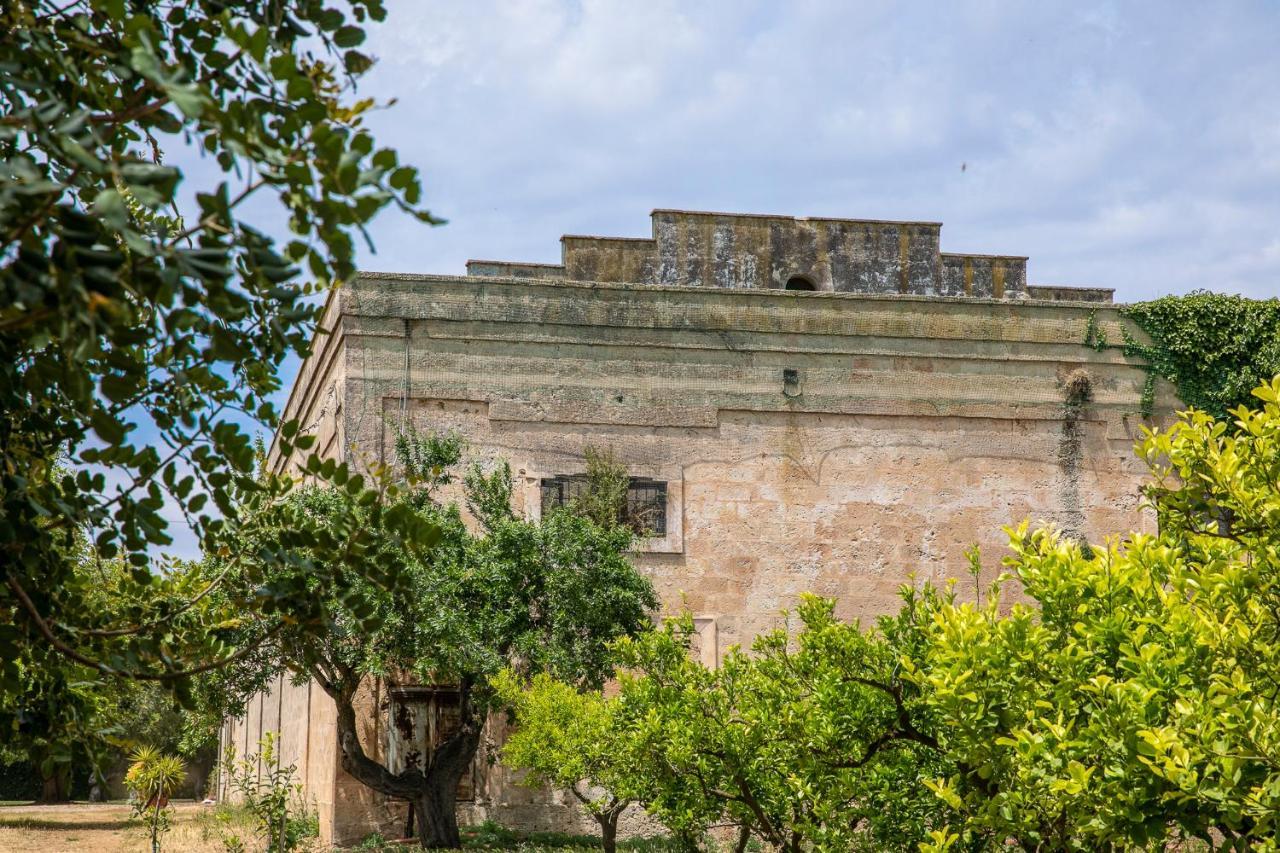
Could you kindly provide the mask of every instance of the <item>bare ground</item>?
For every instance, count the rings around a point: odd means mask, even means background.
[[[133,819],[129,805],[102,803],[71,803],[73,804],[0,806],[0,850],[9,853],[63,853],[67,851],[93,851],[97,853],[149,853],[149,839],[141,822]],[[220,853],[224,849],[213,829],[212,807],[187,802],[173,804],[171,828],[162,838],[162,850],[196,853]]]

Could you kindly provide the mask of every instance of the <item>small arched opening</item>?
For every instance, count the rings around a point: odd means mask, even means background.
[[[816,287],[812,281],[806,277],[802,276],[793,276],[786,281],[785,289],[789,291],[815,291]]]

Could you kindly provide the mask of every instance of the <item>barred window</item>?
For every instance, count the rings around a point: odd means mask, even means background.
[[[620,509],[619,522],[642,536],[664,537],[667,533],[667,486],[665,482],[646,478],[632,477],[629,481],[624,504]],[[541,506],[544,514],[555,508],[570,505],[584,494],[588,486],[587,477],[580,475],[562,475],[541,480]]]

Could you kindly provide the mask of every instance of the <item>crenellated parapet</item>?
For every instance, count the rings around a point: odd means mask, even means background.
[[[781,289],[891,295],[970,297],[1004,300],[1038,298],[1035,286],[1027,286],[1026,256],[947,253],[940,250],[941,223],[831,218],[812,218],[671,210],[652,211],[652,237],[630,238],[572,235],[562,236],[562,263],[558,265],[469,260],[468,275],[516,278],[566,279],[571,281],[743,289]],[[1051,295],[1055,300],[1110,302],[1108,290],[1054,287]]]

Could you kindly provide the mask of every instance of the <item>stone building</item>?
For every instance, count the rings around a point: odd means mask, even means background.
[[[464,277],[367,273],[330,295],[315,350],[300,370],[284,414],[315,434],[322,454],[351,461],[387,460],[396,428],[458,429],[475,455],[507,458],[517,478],[518,509],[535,516],[583,472],[585,447],[609,448],[632,476],[632,497],[657,513],[656,535],[638,543],[633,562],[651,578],[667,608],[694,611],[702,660],[713,665],[731,644],[746,644],[807,590],[836,597],[843,617],[868,618],[895,608],[899,585],[965,575],[967,547],[981,545],[990,572],[999,568],[1004,526],[1030,517],[1090,539],[1148,524],[1138,504],[1142,470],[1133,457],[1145,371],[1112,348],[1098,352],[1082,344],[1091,323],[1117,341],[1124,323],[1106,290],[1027,285],[1025,257],[944,253],[938,223],[800,218],[659,210],[649,239],[564,236],[561,265],[472,260]],[[280,730],[285,760],[296,764],[328,839],[350,843],[374,828],[394,831],[403,819],[402,805],[382,802],[339,768],[333,706],[320,688],[281,682],[224,729],[224,741],[252,750],[262,731]],[[512,785],[506,771],[479,763],[466,788],[463,819],[562,829],[573,825],[573,810],[555,795]],[[404,747],[387,725],[397,703],[419,702],[422,737],[450,714],[448,692],[387,696],[370,684],[365,736],[372,752],[393,755]],[[1158,387],[1155,409],[1168,413],[1178,404],[1170,388]]]

